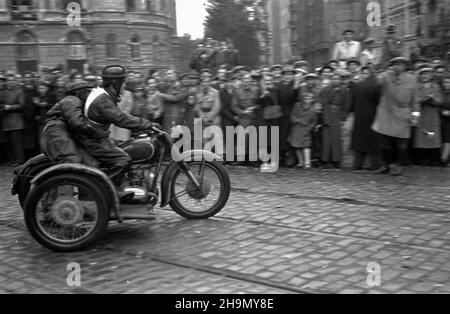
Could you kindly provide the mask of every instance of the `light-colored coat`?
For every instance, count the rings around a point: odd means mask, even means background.
[[[195,108],[195,111],[199,118],[203,119],[203,126],[206,127],[213,125],[219,126],[221,123],[221,118],[220,114],[222,109],[220,99],[220,93],[215,88],[209,87],[207,92],[205,95],[203,88],[200,88],[197,97],[197,104]]]
[[[411,115],[413,110],[419,110],[415,105],[415,93],[416,79],[414,76],[407,73],[403,73],[397,79],[393,71],[388,71],[381,76],[380,78],[382,86],[382,95],[380,104],[378,108],[377,113],[372,129],[379,134],[397,138],[409,139],[411,136]]]

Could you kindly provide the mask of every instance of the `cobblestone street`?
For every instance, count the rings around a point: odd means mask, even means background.
[[[107,237],[92,250],[71,254],[55,254],[39,246],[26,231],[18,201],[10,195],[12,177],[10,168],[1,167],[0,172],[0,293],[246,293],[450,293],[450,170],[426,168],[407,168],[404,177],[377,176],[370,173],[305,171],[285,169],[276,174],[260,174],[256,168],[229,168],[233,189],[228,205],[217,217],[204,221],[188,221],[167,210],[157,210],[158,219],[154,222],[135,222],[111,225]],[[66,285],[67,265],[70,261],[80,263],[82,284],[80,288],[70,288]],[[367,268],[370,263],[378,263],[381,267],[381,286],[370,288],[367,283],[368,273]]]

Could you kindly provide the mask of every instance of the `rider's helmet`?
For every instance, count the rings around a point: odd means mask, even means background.
[[[127,77],[127,73],[124,67],[123,67],[119,65],[111,65],[113,66],[108,66],[103,69],[102,74],[102,78],[105,80],[124,79]]]
[[[124,67],[119,65],[112,65],[104,68],[102,72],[103,86],[104,87],[106,88],[111,86],[114,87],[114,88],[118,95],[120,94],[121,88],[127,76],[127,73]]]

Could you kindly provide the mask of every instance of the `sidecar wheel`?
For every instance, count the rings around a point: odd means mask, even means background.
[[[191,182],[180,168],[175,173],[171,185],[171,195],[173,199],[169,203],[171,207],[176,213],[185,218],[193,220],[197,219],[207,219],[216,215],[225,207],[229,199],[231,187],[229,175],[223,165],[217,162],[205,162],[204,182],[200,190],[196,189],[192,182]],[[199,180],[201,170],[202,162],[187,162],[188,167]]]
[[[30,191],[25,203],[24,212],[26,225],[33,238],[44,247],[57,252],[70,252],[79,251],[87,248],[100,239],[106,232],[109,221],[109,211],[107,199],[96,180],[77,174],[70,173],[57,175],[44,181]]]

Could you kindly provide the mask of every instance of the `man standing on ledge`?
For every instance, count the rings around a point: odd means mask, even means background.
[[[333,53],[332,60],[336,60],[339,61],[341,69],[345,69],[348,61],[353,60],[359,60],[361,53],[361,43],[354,40],[354,31],[350,29],[343,32],[344,40],[336,44]]]

